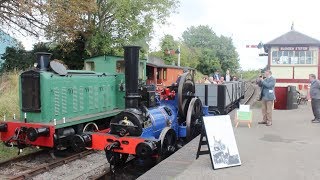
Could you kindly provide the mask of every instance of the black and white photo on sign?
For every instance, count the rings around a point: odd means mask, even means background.
[[[239,154],[238,149],[234,135],[233,129],[230,117],[229,115],[223,115],[221,116],[210,116],[204,117],[204,123],[209,145],[211,158],[212,158],[213,164],[214,169],[224,168],[228,167],[241,165],[241,162]]]

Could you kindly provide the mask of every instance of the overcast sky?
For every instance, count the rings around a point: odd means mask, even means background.
[[[266,57],[258,57],[259,49],[254,49],[246,48],[246,45],[257,44],[261,41],[266,43],[289,31],[293,21],[296,30],[315,38],[320,39],[319,7],[319,1],[313,0],[305,0],[301,1],[293,0],[269,0],[265,1],[247,0],[180,0],[181,3],[177,14],[173,14],[169,19],[169,25],[163,26],[156,26],[154,38],[151,44],[151,49],[158,49],[159,41],[165,34],[172,34],[177,40],[186,29],[191,26],[204,25],[209,25],[218,35],[222,35],[232,37],[235,46],[240,56],[240,64],[243,69],[252,69],[263,68],[267,63]],[[36,40],[28,38],[23,38],[23,44],[27,49],[31,49]]]
[[[291,0],[269,0],[265,1],[247,0],[186,0],[181,0],[181,4],[177,14],[172,15],[169,20],[171,25],[156,29],[155,38],[152,43],[153,48],[159,45],[159,40],[165,34],[170,34],[177,38],[181,36],[182,32],[192,25],[209,25],[218,35],[222,35],[232,37],[235,46],[240,56],[240,64],[243,69],[252,69],[263,68],[267,63],[267,57],[258,57],[259,49],[254,49],[246,48],[246,45],[257,45],[260,41],[266,43],[289,31],[293,21],[295,30],[315,38],[320,39],[319,6],[319,1],[313,0],[305,0],[301,1]]]

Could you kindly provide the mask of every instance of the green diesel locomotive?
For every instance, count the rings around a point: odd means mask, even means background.
[[[85,131],[94,131],[99,129],[100,127],[105,128],[109,126],[110,119],[117,114],[124,110],[125,106],[124,95],[125,97],[125,79],[123,69],[123,58],[114,56],[100,56],[85,60],[85,70],[66,70],[64,65],[56,61],[50,61],[51,54],[47,53],[37,53],[37,67],[31,70],[23,72],[20,76],[20,86],[19,86],[21,118],[10,121],[6,121],[0,122],[0,127],[1,139],[7,146],[16,146],[20,149],[30,145],[35,146],[62,149],[72,145],[77,146],[77,134],[81,134]],[[146,61],[141,60],[139,72],[140,80],[143,82],[145,75],[145,69]]]

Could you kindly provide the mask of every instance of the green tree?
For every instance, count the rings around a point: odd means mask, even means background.
[[[197,48],[190,48],[185,44],[181,42],[180,49],[181,49],[180,51],[181,55],[180,60],[181,66],[184,66],[193,68],[197,68],[201,54],[201,51]]]
[[[221,65],[219,60],[212,51],[211,49],[201,49],[201,54],[199,59],[199,63],[197,67],[198,70],[202,73],[206,75],[212,74],[213,72],[217,70],[221,70]]]
[[[183,41],[189,48],[195,48],[199,52],[197,69],[201,72],[205,74],[211,74],[216,70],[225,71],[229,68],[234,72],[238,70],[239,64],[238,55],[236,51],[231,38],[223,36],[218,37],[212,29],[208,26],[201,25],[196,27],[192,26],[185,31],[184,31],[182,35]]]
[[[161,48],[161,50],[153,52],[150,53],[151,56],[157,57],[164,60],[165,63],[171,65],[174,61],[174,64],[177,64],[178,57],[178,53],[172,54],[170,54],[167,52],[171,50],[176,51],[180,45],[180,65],[183,66],[189,67],[196,68],[199,62],[199,57],[200,53],[199,49],[195,48],[190,48],[185,44],[182,42],[174,40],[174,36],[166,34],[161,40],[159,44]]]
[[[175,63],[175,62],[177,59],[177,55],[175,54],[171,54],[170,52],[171,50],[176,51],[178,47],[178,42],[173,39],[175,38],[171,35],[165,35],[162,39],[160,44],[161,48],[162,53],[163,51],[163,55],[162,57],[164,61],[166,64],[170,64]]]
[[[205,25],[201,25],[196,27],[194,26],[192,26],[185,31],[184,31],[182,35],[183,41],[188,47],[201,48],[209,48],[216,49],[217,42],[218,38],[214,32],[208,25],[204,26]]]
[[[231,38],[223,36],[220,36],[219,40],[219,44],[217,47],[216,52],[217,57],[219,60],[221,64],[221,68],[224,72],[225,71],[228,69],[229,69],[233,72],[230,73],[233,73],[239,70],[240,65],[239,64],[238,54],[235,47],[234,46]]]
[[[142,45],[146,45],[150,38],[154,23],[165,23],[170,13],[178,6],[178,0],[90,0],[87,2],[80,0],[72,0],[68,1],[62,0],[58,0],[54,1],[48,1],[47,6],[50,23],[47,29],[47,36],[59,42],[64,42],[66,38],[75,38],[80,35],[84,37],[86,41],[86,50],[89,55],[109,54],[119,50],[115,50],[115,47],[119,49],[124,45],[129,44]]]
[[[86,54],[92,56],[104,54],[118,54],[122,52],[122,46],[127,44],[134,45],[141,45],[146,53],[149,43],[154,23],[164,24],[171,13],[175,10],[179,3],[179,0],[89,0],[85,1],[81,0],[28,0],[30,1],[20,0],[13,1],[5,0],[0,1],[0,28],[8,30],[5,32],[21,32],[25,35],[30,35],[39,36],[44,34],[48,39],[60,45],[70,46],[69,42],[74,42],[80,35],[85,43]]]
[[[68,67],[68,69],[72,69],[74,70],[79,69],[83,69],[84,63],[84,59],[88,58],[88,56],[85,52],[85,41],[82,36],[78,36],[78,38],[71,42],[66,43],[62,44],[58,44],[51,47],[50,46],[50,50],[53,54],[52,59],[57,59],[63,61]]]
[[[29,53],[23,49],[19,48],[9,47],[7,47],[5,52],[1,58],[5,62],[2,64],[1,71],[2,72],[11,71],[15,69],[19,70],[24,69],[31,67],[32,67],[32,62],[29,60],[31,60],[30,53]]]
[[[38,52],[52,52],[49,48],[47,43],[40,43],[42,42],[35,44],[32,51],[28,51],[24,50],[21,46],[15,47],[7,47],[5,52],[3,56],[0,58],[4,60],[4,62],[2,65],[1,72],[5,72],[15,70],[25,70],[33,67],[35,62],[36,62],[36,58],[35,53]]]

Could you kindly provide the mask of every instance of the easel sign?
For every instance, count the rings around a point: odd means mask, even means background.
[[[209,151],[213,169],[217,169],[230,167],[237,166],[241,165],[241,162],[234,134],[232,125],[231,120],[229,115],[222,115],[220,116],[211,116],[203,117],[204,126],[204,130],[206,135],[206,137],[208,144]],[[200,142],[202,142],[203,133],[201,134]],[[198,152],[200,148],[199,146]]]
[[[239,127],[238,126],[240,122],[245,123],[247,123],[248,127],[251,128],[252,118],[252,111],[250,109],[250,105],[240,105],[240,108],[236,111],[235,116],[235,123],[236,123],[235,127]]]

